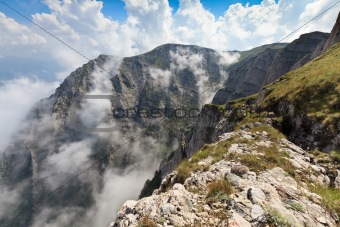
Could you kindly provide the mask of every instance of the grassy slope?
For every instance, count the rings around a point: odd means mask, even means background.
[[[336,122],[339,121],[340,115],[340,42],[328,52],[310,62],[304,66],[298,69],[288,73],[275,82],[266,86],[267,94],[262,104],[265,107],[274,105],[280,101],[286,100],[293,104],[300,111],[312,118],[319,121],[323,121],[324,124],[336,126]]]

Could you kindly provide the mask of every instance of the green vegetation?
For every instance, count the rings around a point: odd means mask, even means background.
[[[264,124],[250,130],[253,132],[260,131],[264,131],[268,133],[268,139],[273,142],[270,147],[263,146],[259,146],[255,149],[262,155],[244,154],[238,154],[232,153],[226,154],[231,145],[235,143],[242,143],[252,147],[254,141],[243,138],[234,137],[229,139],[228,141],[221,141],[215,144],[209,145],[205,145],[191,157],[191,160],[183,160],[177,168],[178,173],[177,178],[177,183],[184,183],[185,179],[190,178],[190,173],[198,171],[207,171],[210,166],[202,166],[198,165],[199,162],[209,157],[209,155],[212,159],[212,163],[222,160],[224,155],[226,155],[226,159],[231,160],[239,159],[242,164],[247,166],[250,170],[258,173],[262,171],[276,167],[280,167],[292,176],[295,176],[295,168],[288,159],[289,155],[283,152],[280,152],[275,144],[277,142],[281,139],[286,137],[276,129],[269,125]]]
[[[240,107],[242,105],[246,104],[248,102],[254,101],[258,98],[258,94],[255,94],[242,98],[229,101],[228,104],[231,105],[236,108],[236,107]]]
[[[269,137],[272,142],[277,142],[282,139],[283,139],[287,138],[278,130],[272,126],[268,124],[263,124],[250,130],[252,132],[260,131],[264,131],[267,132]]]
[[[144,216],[143,219],[142,217],[138,223],[138,227],[157,227],[157,226],[149,216]]]
[[[308,152],[314,155],[318,163],[319,162],[333,162],[339,164],[340,164],[340,150],[334,150],[330,152],[327,153],[321,152],[317,149]]]
[[[212,108],[214,109],[212,110],[218,110],[216,111],[223,112],[225,109],[226,105],[222,105],[212,104],[206,104],[206,106],[208,106]]]
[[[166,220],[164,217],[160,217],[159,219],[158,217],[157,223],[163,225],[165,224]]]
[[[177,182],[180,183],[184,183],[185,179],[189,178],[191,172],[202,171],[207,171],[210,165],[206,166],[202,166],[198,165],[198,161],[199,162],[209,157],[209,156],[213,158],[213,163],[219,161],[223,159],[223,155],[227,152],[229,148],[232,143],[235,143],[236,140],[232,139],[229,141],[223,141],[216,143],[218,144],[210,145],[204,145],[202,149],[197,152],[192,156],[190,161],[186,159],[182,161],[176,169],[178,173],[177,178]]]
[[[337,163],[340,164],[340,150],[335,150],[337,151],[332,151],[329,153],[330,157],[332,160],[332,161]]]
[[[274,227],[292,227],[293,225],[288,221],[286,217],[277,210],[272,208],[269,208],[267,212],[268,212],[268,222],[269,226]]]
[[[323,203],[330,212],[335,212],[340,218],[340,189],[333,188],[329,187],[326,187],[321,185],[317,185],[313,186],[314,185],[309,185],[309,190],[312,192],[317,194],[322,197],[322,201]]]
[[[267,107],[276,105],[279,101],[287,101],[295,106],[296,110],[304,113],[315,120],[322,121],[324,125],[328,126],[333,130],[337,130],[336,124],[340,117],[340,64],[340,43],[333,47],[330,51],[315,59],[304,66],[287,74],[279,79],[279,81],[266,86],[267,94],[262,104],[262,107]]]
[[[296,211],[302,212],[303,213],[305,211],[303,206],[299,203],[294,201],[291,201],[287,204],[291,207],[290,208]]]
[[[234,189],[230,183],[226,180],[216,180],[208,185],[208,193],[206,199],[207,197],[207,202],[213,203],[216,202],[222,202],[230,200],[229,195],[233,193]]]
[[[256,150],[261,154],[256,155],[252,154],[238,154],[232,153],[228,154],[227,159],[232,160],[238,159],[242,164],[246,166],[252,171],[258,173],[276,167],[280,167],[286,171],[290,175],[294,177],[295,175],[295,168],[289,160],[288,158],[288,154],[284,152],[280,152],[275,144],[270,144],[272,145],[268,147],[264,146],[258,146]]]
[[[183,184],[185,180],[189,177],[191,172],[195,172],[195,169],[199,167],[196,162],[195,168],[194,165],[192,163],[188,163],[190,162],[186,159],[184,160],[183,160],[177,168],[177,173],[178,171],[177,178],[177,182]]]

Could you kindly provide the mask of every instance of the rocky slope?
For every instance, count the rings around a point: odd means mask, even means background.
[[[245,52],[246,57],[242,58],[239,62],[228,69],[229,75],[224,87],[217,92],[212,101],[215,104],[225,104],[227,101],[244,97],[257,93],[266,84],[270,83],[291,70],[302,66],[313,59],[309,57],[313,53],[320,43],[324,43],[330,35],[328,33],[314,32],[312,33],[304,34],[289,44],[276,44],[263,46],[261,49],[257,48],[252,50],[252,52]]]
[[[326,173],[327,169],[314,162],[315,157],[285,139],[279,139],[276,134],[262,131],[265,127],[257,122],[254,128],[222,134],[216,143],[207,145],[190,158],[187,164],[182,163],[177,170],[167,176],[162,182],[160,188],[154,191],[152,196],[144,198],[138,201],[127,201],[118,212],[116,220],[109,226],[237,226],[241,227],[252,226],[263,226],[267,224],[271,226],[335,226],[339,220],[340,204],[339,196],[340,188],[340,174],[335,180],[335,188],[333,193],[337,197],[337,201],[327,201],[327,205],[322,197],[315,193],[315,187],[326,191],[330,181]],[[184,170],[191,172],[186,174]],[[178,183],[181,180],[183,184]]]

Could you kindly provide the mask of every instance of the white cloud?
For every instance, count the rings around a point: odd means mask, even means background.
[[[159,85],[166,88],[167,87],[169,86],[170,79],[172,75],[170,70],[163,70],[158,68],[150,67],[149,70],[150,75],[154,80],[156,85]]]
[[[209,81],[209,76],[207,70],[207,62],[202,53],[194,53],[188,48],[177,48],[175,52],[170,51],[171,62],[170,67],[171,73],[175,74],[182,70],[187,69],[192,72],[196,79],[196,83],[198,90],[200,101],[200,106],[204,104],[208,103],[212,101],[213,96],[218,89],[218,85],[210,86],[212,85]],[[224,69],[231,64],[237,62],[240,54],[231,54],[227,52],[220,52],[218,57],[219,57],[220,69],[220,73],[223,77],[222,80],[226,79],[226,74]]]
[[[70,173],[68,172],[74,173],[78,171],[79,171],[79,169],[84,167],[88,160],[88,156],[90,155],[91,151],[90,145],[90,141],[85,140],[83,141],[77,142],[69,144],[62,145],[59,150],[59,152],[52,155],[47,159],[48,165],[47,163],[48,166],[57,170],[64,173]]]
[[[40,99],[50,95],[58,85],[56,82],[50,83],[35,79],[30,79],[26,77],[21,77],[16,79],[4,81],[0,81],[0,126],[0,152],[3,151],[9,141],[11,136],[18,127],[20,123],[24,118],[35,103]]]

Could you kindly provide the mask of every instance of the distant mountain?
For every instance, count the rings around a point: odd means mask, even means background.
[[[270,83],[284,74],[297,67],[300,67],[312,59],[305,57],[311,55],[315,50],[319,44],[324,42],[329,37],[329,33],[313,32],[314,33],[304,34],[289,44],[275,44],[262,46],[245,52],[241,52],[241,57],[240,61],[228,68],[229,76],[225,82],[224,87],[219,90],[214,97],[212,103],[217,104],[225,104],[227,101],[240,98],[257,93],[264,85]]]

